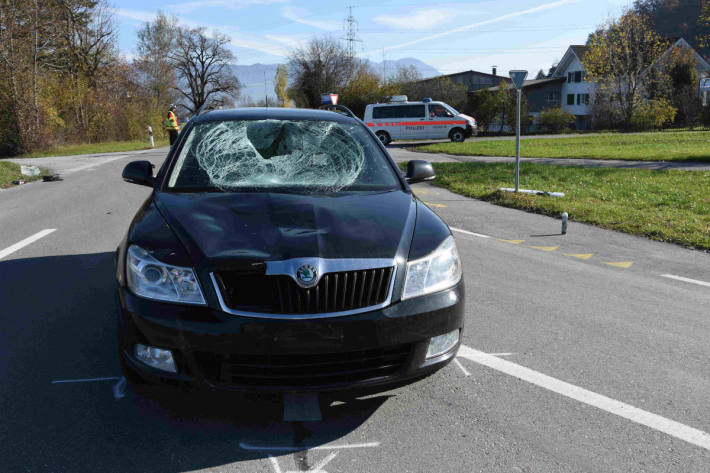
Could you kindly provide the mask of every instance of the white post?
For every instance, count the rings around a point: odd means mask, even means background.
[[[154,148],[154,140],[153,135],[152,128],[153,127],[149,126],[147,128],[149,136],[149,140],[152,148]]]
[[[519,192],[519,171],[520,149],[520,128],[521,100],[521,89],[517,89],[516,124],[516,145],[515,186],[515,192]]]
[[[519,192],[519,172],[520,150],[520,143],[521,99],[522,92],[521,90],[524,84],[525,79],[527,76],[527,71],[523,70],[509,70],[509,75],[517,91],[516,102],[516,149],[515,172],[515,193]]]

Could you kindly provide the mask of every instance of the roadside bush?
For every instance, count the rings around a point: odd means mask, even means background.
[[[710,127],[710,105],[708,105],[703,107],[700,116],[700,120],[703,126],[708,127]]]
[[[608,90],[600,88],[596,90],[592,106],[592,128],[596,130],[602,130],[619,129],[624,127],[622,115],[620,109],[619,104],[613,100],[613,96]]]
[[[575,118],[573,114],[568,111],[563,111],[561,107],[554,107],[542,110],[538,116],[536,121],[537,127],[540,131],[551,133],[558,133],[572,127]]]
[[[678,110],[669,103],[666,99],[659,99],[657,100],[650,100],[635,107],[631,117],[630,124],[632,129],[640,131],[645,130],[658,129],[673,122]]]

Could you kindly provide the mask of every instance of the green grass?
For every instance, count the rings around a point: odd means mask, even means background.
[[[541,158],[578,158],[656,161],[710,161],[710,131],[697,131],[695,132],[657,132],[633,134],[594,135],[566,138],[535,138],[521,140],[521,156]],[[414,148],[415,151],[475,156],[515,156],[515,140],[499,140],[497,141],[472,141],[461,143],[440,143]]]
[[[710,250],[710,172],[667,170],[662,171],[607,168],[585,168],[522,163],[520,172],[521,188],[565,192],[564,198],[503,192],[497,191],[501,187],[513,187],[515,166],[511,163],[434,163],[437,178],[432,183],[462,195],[488,201],[495,204],[558,217],[564,211],[568,212],[571,220],[593,224],[601,227],[706,250]]]
[[[78,144],[53,147],[46,150],[24,154],[16,157],[19,158],[43,157],[56,156],[63,156],[85,154],[93,154],[131,151],[151,148],[149,142],[140,140],[134,140],[132,141],[109,142]],[[169,145],[167,141],[155,141],[156,147]]]
[[[46,175],[47,171],[41,168],[41,172],[40,176],[31,177],[22,175],[20,171],[20,165],[5,161],[0,161],[0,188],[6,188],[15,186],[12,181],[21,179],[28,182],[41,179],[42,175]]]

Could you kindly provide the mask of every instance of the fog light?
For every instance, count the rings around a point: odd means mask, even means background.
[[[147,346],[140,344],[135,344],[135,355],[137,359],[150,366],[161,370],[173,373],[177,373],[176,365],[175,364],[172,353],[170,350]]]
[[[458,329],[442,335],[431,338],[426,356],[426,358],[431,358],[442,354],[448,351],[458,343],[459,337],[459,329]]]

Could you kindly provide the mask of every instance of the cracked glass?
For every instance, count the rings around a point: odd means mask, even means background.
[[[319,192],[333,193],[348,190],[387,190],[399,188],[400,184],[393,170],[375,141],[361,125],[325,121],[268,119],[262,120],[221,121],[198,123],[193,127],[184,143],[168,181],[168,188],[178,191],[249,191],[253,190]]]

